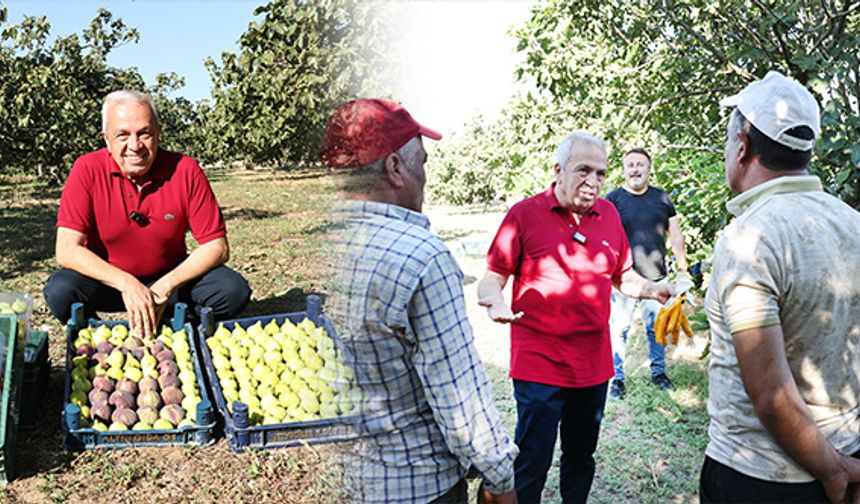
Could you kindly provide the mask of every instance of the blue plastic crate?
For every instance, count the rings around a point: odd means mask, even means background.
[[[198,331],[199,345],[203,359],[207,377],[211,386],[217,409],[224,421],[224,429],[228,444],[232,451],[240,453],[247,449],[266,449],[299,446],[306,444],[315,444],[347,441],[356,439],[358,435],[355,427],[358,419],[353,416],[299,422],[254,426],[248,426],[247,415],[234,411],[232,415],[228,409],[206,340],[215,332],[217,325],[209,309],[204,307],[201,314],[201,324]],[[319,327],[323,327],[342,352],[343,350],[331,321],[320,312],[320,297],[311,294],[306,300],[307,311],[218,321],[228,327],[233,327],[235,323],[246,329],[259,321],[267,325],[273,318],[279,326],[287,319],[294,323],[298,323],[307,318]]]
[[[124,321],[102,321],[94,319],[85,320],[83,313],[83,304],[75,303],[72,307],[72,317],[67,325],[67,335],[66,370],[64,374],[64,409],[62,413],[62,425],[65,435],[65,448],[69,451],[76,451],[96,449],[118,449],[132,447],[199,446],[210,444],[214,441],[212,434],[215,426],[214,414],[209,396],[207,392],[195,346],[194,330],[191,324],[185,321],[186,304],[176,302],[174,314],[170,324],[174,332],[184,328],[187,337],[201,399],[197,407],[197,424],[175,429],[159,429],[136,431],[107,431],[103,432],[90,428],[80,427],[80,408],[69,402],[71,390],[71,359],[76,354],[72,346],[78,331],[88,326],[96,327],[103,325],[110,327],[117,325],[129,325]]]

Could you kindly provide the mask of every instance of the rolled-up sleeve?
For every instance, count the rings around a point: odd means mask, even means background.
[[[409,307],[410,322],[417,342],[413,362],[436,421],[450,450],[464,467],[474,466],[484,477],[487,489],[495,494],[514,489],[514,461],[519,451],[506,432],[492,398],[491,384],[475,347],[473,334],[468,320],[462,288],[463,277],[452,256],[447,252],[436,255],[428,264],[422,275]]]

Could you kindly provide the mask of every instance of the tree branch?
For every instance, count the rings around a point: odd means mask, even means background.
[[[726,55],[721,51],[708,42],[706,38],[683,20],[676,16],[673,10],[664,8],[661,4],[659,8],[685,31],[699,41],[699,43],[721,63],[729,67],[730,70],[748,80],[754,80],[755,76],[730,61]]]
[[[658,148],[666,149],[685,150],[690,150],[704,152],[710,152],[719,153],[724,152],[722,148],[711,146],[705,146],[685,144],[663,144],[658,146]]]

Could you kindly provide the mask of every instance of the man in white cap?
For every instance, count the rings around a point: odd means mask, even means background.
[[[717,242],[706,306],[711,328],[711,357],[709,371],[709,441],[700,481],[701,502],[845,502],[860,479],[860,347],[860,213],[823,191],[820,180],[807,172],[819,127],[819,106],[806,88],[775,71],[736,94],[723,100],[720,105],[735,107],[729,122],[725,158],[727,183],[736,196],[726,206],[736,217]]]

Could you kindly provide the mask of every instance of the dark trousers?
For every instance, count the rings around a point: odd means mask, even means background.
[[[448,491],[444,494],[431,501],[429,504],[468,504],[468,485],[466,480],[464,477]]]
[[[199,318],[200,309],[207,306],[212,308],[216,319],[230,318],[244,309],[250,298],[251,291],[246,280],[237,272],[223,265],[211,270],[202,276],[186,284],[172,294],[169,301],[171,305],[178,301],[188,304],[190,317]],[[71,303],[80,302],[84,304],[86,317],[94,317],[96,311],[111,312],[125,311],[121,293],[117,290],[72,270],[63,268],[53,273],[44,288],[46,303],[53,314],[64,325],[71,317]],[[149,285],[158,278],[142,279],[142,283]],[[167,318],[172,317],[172,312],[167,309],[163,315]]]
[[[565,388],[514,379],[514,392],[517,403],[518,419],[514,440],[521,450],[515,462],[515,484],[519,502],[525,504],[540,502],[541,495],[552,459],[557,433],[561,432],[561,458],[560,479],[561,495],[564,503],[585,502],[589,493],[595,471],[594,452],[597,446],[600,424],[602,420],[608,382],[596,386],[581,388]]]
[[[699,494],[701,503],[824,503],[830,502],[820,482],[816,481],[805,483],[791,483],[773,482],[750,477],[706,456],[701,472]],[[859,452],[852,456],[858,459]]]

